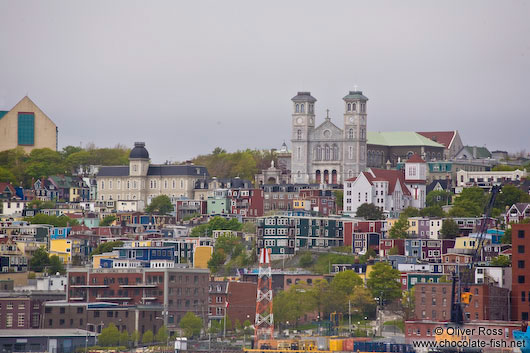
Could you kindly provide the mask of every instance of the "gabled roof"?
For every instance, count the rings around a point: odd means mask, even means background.
[[[457,131],[438,131],[434,132],[416,132],[421,135],[445,146],[446,149],[450,149],[449,148],[453,140],[456,135]]]
[[[401,187],[403,194],[410,196],[411,194],[404,181],[404,176],[402,172],[397,170],[391,170],[383,169],[371,168],[366,172],[361,172],[372,186],[374,182],[381,181],[388,182],[389,185],[388,190],[388,195],[392,194],[395,190],[396,185],[399,183]],[[359,177],[347,179],[347,181],[354,181]]]
[[[423,146],[438,147],[445,148],[443,145],[433,141],[415,132],[406,131],[404,132],[370,132],[370,130],[367,134],[367,143],[372,145],[393,146]]]
[[[412,157],[407,160],[407,163],[426,163],[418,154],[414,153]]]
[[[10,192],[13,196],[16,195],[16,192],[14,188],[10,183],[4,182],[0,182],[0,194],[3,194],[6,189],[9,189]]]
[[[515,203],[511,208],[515,207],[520,214],[523,214],[526,208],[530,206],[530,203]]]

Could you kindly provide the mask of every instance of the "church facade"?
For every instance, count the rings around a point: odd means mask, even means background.
[[[367,98],[359,91],[351,91],[343,99],[344,103],[343,128],[336,126],[327,115],[324,122],[315,127],[315,104],[317,100],[308,92],[300,92],[293,98],[292,129],[291,179],[293,183],[304,183],[341,184],[347,179],[356,176],[366,168],[367,141]]]

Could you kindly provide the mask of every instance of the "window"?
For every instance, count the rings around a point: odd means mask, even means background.
[[[35,120],[34,113],[18,113],[18,145],[34,145],[34,140]]]
[[[523,245],[518,245],[518,253],[523,254],[525,253],[525,246]]]
[[[525,261],[523,260],[519,260],[518,263],[518,268],[523,269],[525,268]]]
[[[6,316],[6,328],[9,328],[13,326],[13,314],[11,313],[7,313]]]
[[[298,129],[300,130],[297,130],[297,140],[302,140],[302,130]]]
[[[525,232],[524,230],[518,230],[518,238],[524,238]]]
[[[519,277],[518,275],[518,283],[523,284],[525,283],[525,277],[524,275],[520,275]]]
[[[351,127],[348,131],[348,139],[353,139],[354,137],[354,131]]]

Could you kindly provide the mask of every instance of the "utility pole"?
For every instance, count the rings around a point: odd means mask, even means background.
[[[351,337],[352,328],[351,323],[351,300],[349,300],[348,303],[349,306],[348,307],[349,324],[349,331]]]

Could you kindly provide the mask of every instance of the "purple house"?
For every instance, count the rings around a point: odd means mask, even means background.
[[[447,253],[449,248],[454,248],[455,240],[451,239],[441,239],[435,240],[432,239],[428,240],[421,240],[421,260],[429,262],[441,262],[441,258],[443,254]]]

